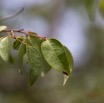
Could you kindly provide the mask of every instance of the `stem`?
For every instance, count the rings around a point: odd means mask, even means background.
[[[17,40],[23,44],[28,45],[27,43],[22,41],[18,39],[18,37],[14,35],[13,31],[9,32],[6,32],[9,36],[10,34],[12,38]]]
[[[31,31],[24,31],[24,29],[17,30],[13,29],[15,30],[8,29],[6,29],[0,32],[2,32],[9,33],[7,32],[11,33],[12,37],[12,38],[16,39],[17,37],[12,33],[17,33],[15,32],[25,34],[26,36],[30,35],[28,36],[36,36],[34,37],[45,39],[45,40],[48,39],[48,38],[37,35],[35,35],[31,33],[28,33]],[[13,34],[13,35],[12,36],[12,34]]]

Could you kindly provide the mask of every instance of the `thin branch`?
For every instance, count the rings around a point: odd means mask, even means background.
[[[9,36],[10,34],[12,38],[15,39],[23,44],[28,45],[27,43],[22,41],[18,39],[20,37],[15,36],[15,35],[13,31],[9,32],[6,32]]]
[[[6,29],[0,32],[9,33],[7,32],[11,33],[13,39],[14,38],[15,40],[16,36],[15,37],[14,33],[21,33],[26,35],[27,36],[33,36],[39,38],[41,38],[47,40],[48,38],[37,35],[35,35],[31,33],[28,33],[31,31],[24,31],[24,29],[18,29],[20,30],[13,29],[15,30],[10,29]]]

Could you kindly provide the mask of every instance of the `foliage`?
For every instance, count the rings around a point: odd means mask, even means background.
[[[71,72],[73,67],[73,59],[71,54],[70,51],[57,40],[53,38],[51,39],[45,38],[47,37],[42,37],[38,35],[34,32],[27,31],[21,30],[13,30],[9,29],[5,26],[0,26],[0,33],[3,33],[8,34],[8,35],[4,37],[4,36],[0,38],[0,55],[3,60],[7,62],[8,60],[9,62],[10,52],[10,43],[11,39],[15,39],[13,43],[13,49],[17,51],[18,59],[19,71],[22,75],[23,71],[23,64],[24,56],[26,56],[28,62],[27,62],[29,66],[29,84],[31,85],[35,84],[34,83],[37,79],[39,75],[43,76],[52,68],[64,74],[64,83],[63,83],[64,85]],[[99,6],[99,10],[102,16],[103,16],[104,12],[104,0],[99,0],[98,2],[95,0],[84,0],[84,5],[85,3],[86,10],[90,19],[93,20],[94,20],[96,8],[95,10],[96,5],[98,8]],[[17,36],[13,33],[21,33],[25,35],[23,36]],[[24,10],[22,8],[22,10],[20,12]],[[17,12],[16,15],[18,14]]]
[[[34,83],[37,79],[39,75],[47,73],[52,68],[64,74],[64,84],[65,84],[72,70],[73,66],[73,59],[71,54],[70,51],[57,40],[52,38],[53,39],[49,39],[45,37],[38,36],[36,33],[32,32],[27,32],[23,30],[11,30],[9,29],[5,26],[0,26],[0,32],[2,33],[9,34],[5,37],[1,37],[0,40],[0,54],[1,58],[5,61],[7,61],[9,60],[10,48],[10,41],[11,39],[15,39],[13,45],[13,49],[18,51],[18,61],[19,69],[20,73],[23,73],[23,67],[22,67],[24,56],[26,56],[28,62],[27,62],[29,66],[29,84],[31,85],[35,84]],[[24,34],[24,36],[17,36],[16,37],[15,32]]]

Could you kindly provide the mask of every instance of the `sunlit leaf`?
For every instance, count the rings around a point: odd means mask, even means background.
[[[0,26],[0,32],[6,29],[8,27],[4,26]]]
[[[68,74],[67,75],[71,74],[70,73],[70,66],[68,66],[72,64],[69,64],[69,62],[65,51],[63,46],[58,40],[54,39],[50,39],[45,41],[44,41],[41,46],[41,49],[44,57],[49,64],[50,65],[55,69],[58,71],[64,72],[63,71]]]
[[[33,84],[36,80],[39,75],[39,74],[41,70],[41,56],[39,52],[38,52],[34,46],[27,46],[27,53],[29,68],[29,79],[30,85],[34,85]]]
[[[20,73],[22,73],[22,68],[23,62],[23,58],[26,52],[26,44],[24,44],[22,43],[19,48],[18,53],[18,62],[19,66],[20,70],[19,68]],[[24,41],[25,41],[25,40],[24,39]]]
[[[9,36],[5,37],[0,38],[0,54],[1,58],[5,61],[8,61],[9,57],[9,55],[10,51],[9,53],[10,46],[10,42],[9,38],[10,40]]]

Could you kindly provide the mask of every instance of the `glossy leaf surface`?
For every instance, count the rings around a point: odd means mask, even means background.
[[[46,60],[52,67],[58,71],[62,71],[61,72],[65,71],[67,74],[68,76],[70,74],[70,70],[69,65],[72,65],[70,64],[69,64],[66,53],[63,46],[58,40],[54,39],[50,39],[45,41],[44,41],[41,46],[41,48],[43,55]]]

